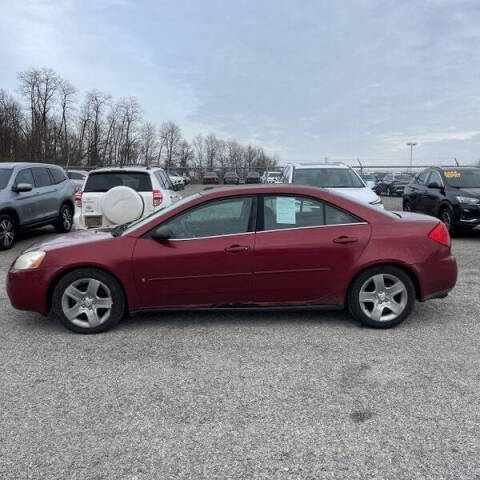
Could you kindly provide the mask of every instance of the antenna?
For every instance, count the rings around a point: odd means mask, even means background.
[[[454,160],[456,164],[456,166],[459,166],[459,162],[457,160],[455,156]]]

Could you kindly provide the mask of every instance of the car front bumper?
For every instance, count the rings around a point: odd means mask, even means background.
[[[46,271],[40,268],[33,270],[15,270],[11,269],[8,273],[7,278],[7,293],[13,307],[20,310],[32,311],[44,314],[48,314],[47,297],[47,286],[49,282],[48,276]]]

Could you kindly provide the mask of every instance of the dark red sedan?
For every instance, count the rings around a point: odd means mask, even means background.
[[[313,305],[347,309],[357,320],[368,326],[386,328],[402,322],[411,312],[415,301],[445,297],[456,283],[457,267],[451,252],[449,235],[443,223],[431,217],[409,213],[393,213],[355,202],[326,190],[297,185],[264,185],[215,189],[194,195],[135,223],[122,225],[112,230],[88,230],[62,236],[30,248],[15,261],[8,274],[8,293],[14,307],[46,314],[51,312],[73,331],[85,333],[104,331],[117,323],[125,314],[155,310],[186,308],[298,306]]]
[[[208,172],[204,174],[203,179],[203,184],[219,184],[219,178],[216,172]]]

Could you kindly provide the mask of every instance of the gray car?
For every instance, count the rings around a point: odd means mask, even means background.
[[[14,244],[18,231],[51,224],[60,233],[65,233],[71,230],[73,223],[74,205],[73,201],[74,187],[61,167],[54,165],[34,163],[0,163],[0,250],[9,249]]]

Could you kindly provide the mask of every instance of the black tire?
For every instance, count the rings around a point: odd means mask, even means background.
[[[7,214],[0,214],[0,250],[7,250],[11,248],[14,244],[16,240],[17,236],[17,227],[16,223],[14,219],[11,215]]]
[[[126,308],[125,294],[121,285],[113,276],[104,271],[93,268],[79,268],[64,275],[58,282],[53,291],[51,312],[66,328],[77,333],[90,334],[104,332],[118,324],[124,315]],[[74,323],[65,315],[63,305],[64,293],[72,284],[85,281],[86,284],[90,280],[96,280],[108,288],[108,292],[112,301],[109,316],[99,324],[95,326],[88,326],[86,312],[87,308],[84,308],[79,314],[79,319]],[[99,289],[104,289],[101,285]],[[96,296],[100,300],[100,295]],[[102,308],[98,310],[102,313]],[[72,302],[76,303],[74,299]]]
[[[444,207],[440,210],[439,214],[439,218],[446,226],[449,232],[450,236],[454,236],[456,232],[456,230],[454,222],[454,214],[453,210],[449,207]]]
[[[369,327],[378,328],[389,328],[401,323],[408,317],[412,310],[416,299],[415,287],[411,278],[405,271],[397,267],[385,265],[371,268],[359,274],[353,281],[349,289],[347,301],[348,310],[352,316],[362,324]],[[403,295],[407,296],[404,298],[405,304],[400,314],[391,320],[375,320],[366,314],[361,306],[360,297],[360,293],[363,286],[374,276],[380,274],[385,275],[389,278],[394,277],[402,283],[405,289],[405,293],[401,293],[403,300]],[[386,312],[388,317],[388,307],[384,307]]]
[[[59,233],[66,233],[70,232],[73,226],[73,216],[74,214],[72,206],[66,203],[61,206],[58,219],[54,226],[55,230]]]

